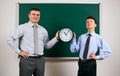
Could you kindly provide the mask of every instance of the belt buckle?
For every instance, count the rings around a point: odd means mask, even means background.
[[[85,63],[86,61],[84,58],[83,62]]]
[[[84,59],[80,61],[84,62],[82,63],[85,63],[87,61]]]

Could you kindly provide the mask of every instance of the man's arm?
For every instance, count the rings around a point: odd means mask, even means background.
[[[70,45],[70,49],[72,53],[77,52],[79,49],[79,41],[77,45],[76,40],[76,35],[77,34],[73,33],[73,37],[72,42]]]
[[[16,30],[11,33],[7,39],[7,42],[10,47],[17,53],[21,52],[20,51],[16,43],[16,40],[22,36],[22,30],[21,32],[20,28],[19,26]]]
[[[58,31],[55,36],[52,40],[49,41],[48,34],[46,35],[44,39],[45,47],[45,48],[49,49],[53,47],[58,41],[59,37],[58,36]]]
[[[28,53],[23,50],[21,50],[19,49],[17,43],[16,45],[16,40],[23,36],[23,32],[21,31],[23,31],[21,27],[18,27],[15,31],[11,33],[7,39],[7,42],[10,47],[18,54],[24,57],[25,58],[27,58],[29,55],[29,53]]]
[[[111,56],[111,52],[112,52],[110,48],[106,42],[101,38],[100,45],[100,47],[98,48],[102,49],[102,53],[100,55],[96,56],[97,57],[95,58],[100,60],[105,58],[109,56],[110,54]]]

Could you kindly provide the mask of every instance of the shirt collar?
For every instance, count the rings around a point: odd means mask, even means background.
[[[31,21],[28,22],[32,28],[34,25]],[[38,23],[37,26],[38,27],[39,27]]]
[[[86,35],[91,34],[92,37],[95,33],[96,32],[89,33],[88,31]]]

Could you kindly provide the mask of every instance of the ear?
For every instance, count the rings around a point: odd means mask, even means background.
[[[28,18],[30,18],[30,14],[28,14]]]
[[[97,25],[98,24],[95,24],[95,28]]]

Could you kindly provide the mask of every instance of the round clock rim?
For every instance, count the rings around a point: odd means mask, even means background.
[[[60,37],[60,32],[64,29],[68,29],[72,32],[72,36],[73,38],[73,31],[69,28],[63,28],[59,31],[58,35],[59,33],[59,39],[64,42],[68,42],[72,40],[72,37],[69,41],[63,41]]]

